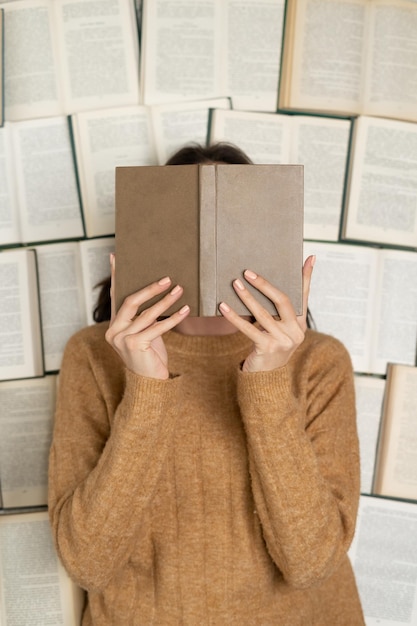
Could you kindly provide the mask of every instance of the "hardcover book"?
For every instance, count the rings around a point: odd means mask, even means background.
[[[233,279],[242,276],[244,269],[250,269],[261,275],[289,296],[298,315],[302,313],[303,211],[303,165],[263,165],[195,164],[193,165],[126,167],[116,168],[116,308],[119,308],[126,296],[167,275],[171,277],[173,286],[178,283],[184,287],[183,298],[175,304],[174,311],[184,304],[189,304],[193,316],[219,316],[218,306],[221,301],[226,301],[240,314],[249,314],[231,287]],[[253,290],[258,300],[273,314],[278,313],[272,303],[258,292]]]

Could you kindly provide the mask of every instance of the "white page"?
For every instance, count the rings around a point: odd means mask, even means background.
[[[45,626],[45,624],[56,624],[60,626],[80,626],[84,594],[69,578],[55,553],[47,511],[6,516],[0,518],[0,623],[5,626],[29,624],[33,626]]]
[[[45,366],[45,371],[54,371],[60,368],[63,352],[68,339],[77,331],[84,327],[87,323],[86,307],[84,293],[78,242],[68,242],[42,245],[36,247],[38,262],[40,301],[41,305]]]
[[[297,40],[291,66],[291,98],[295,108],[307,110],[324,110],[351,113],[359,112],[362,86],[362,71],[366,38],[364,34],[367,14],[363,0],[337,0],[333,2],[326,0],[296,0],[296,9],[300,14],[299,24],[295,36]]]
[[[150,112],[158,160],[158,164],[164,165],[170,156],[185,145],[194,142],[205,146],[207,139],[210,108],[230,109],[231,101],[227,98],[212,98],[214,99],[150,106]]]
[[[16,177],[19,181],[18,198],[21,221],[22,236],[25,242],[33,242],[80,237],[84,235],[80,204],[76,180],[74,160],[67,119],[63,117],[55,117],[14,123],[12,127]]]
[[[43,375],[43,367],[41,331],[39,314],[35,255],[34,251],[18,249],[3,251],[0,255],[0,380],[7,380],[15,378],[22,378]]]
[[[0,415],[0,474],[2,503],[5,508],[47,505],[48,463],[49,449],[51,445],[53,416],[55,408],[56,376],[48,376],[43,378],[38,378],[19,381],[0,382],[0,404],[2,408]]]
[[[24,0],[20,2],[7,3],[3,8],[5,12],[4,22],[5,34],[5,57],[7,61],[5,65],[5,118],[12,121],[60,115],[63,111],[62,106],[62,96],[58,80],[58,67],[54,25],[51,8],[52,0]]]
[[[362,116],[355,121],[355,138],[353,150],[353,167],[350,180],[346,220],[345,238],[384,243],[395,245],[417,247],[417,124]]]
[[[230,111],[217,109],[212,112],[211,124],[209,136],[211,144],[221,141],[225,141],[233,143],[240,147],[251,159],[255,164],[280,164],[289,162],[291,136],[290,119],[287,115],[229,110]]]
[[[368,40],[374,44],[370,49],[368,69],[365,81],[364,96],[367,114],[417,121],[417,84],[416,80],[417,68],[417,6],[414,0],[408,1],[397,0],[378,4],[374,2],[370,23],[371,31]]]
[[[143,106],[135,106],[80,113],[73,115],[73,125],[85,223],[88,237],[114,234],[115,224],[115,166],[155,165],[157,161],[148,108]]]
[[[417,622],[417,504],[365,496],[361,496],[358,520],[355,537],[349,552],[355,574],[367,626],[414,626]]]
[[[222,58],[221,63],[224,67],[220,91],[232,97],[233,108],[239,110],[269,111],[275,112],[277,108],[278,88],[282,41],[283,20],[285,4],[284,0],[222,0],[224,15],[222,20],[223,32]]]
[[[357,417],[357,422],[360,450],[361,488],[361,493],[368,494],[372,494],[372,487],[375,464],[375,459],[385,386],[385,379],[371,376],[361,375],[356,374],[354,378],[355,386]]]
[[[158,104],[223,96],[229,95],[219,92],[219,64],[222,60],[221,31],[221,11],[223,0],[178,0],[174,3],[170,0],[145,0],[142,21],[141,58],[141,79],[142,101],[146,104]]]
[[[59,43],[60,64],[66,104],[65,112],[69,114],[77,111],[133,104],[139,102],[139,79],[138,36],[134,4],[129,0],[55,0],[57,38]]]
[[[371,248],[339,244],[312,242],[304,242],[304,258],[311,254],[316,254],[317,258],[312,278],[309,306],[319,331],[335,336],[344,343],[350,354],[355,372],[372,372],[370,361],[370,349],[372,329],[377,319],[374,313],[375,287],[377,271],[377,252]]]
[[[92,325],[93,321],[92,315],[99,292],[98,283],[106,278],[110,275],[110,253],[115,251],[115,242],[113,237],[108,238],[88,239],[80,242],[80,254],[83,276],[84,290],[86,305],[87,323]]]
[[[292,137],[292,148],[290,162],[304,164],[304,238],[334,241],[338,240],[340,226],[348,153],[351,122],[347,120],[320,117],[295,116],[291,118],[293,124]]]
[[[21,242],[21,236],[18,215],[18,210],[16,190],[16,182],[14,174],[11,133],[10,123],[5,122],[4,127],[0,129],[0,234],[1,245],[4,245]]]
[[[398,250],[381,250],[379,254],[381,258],[378,282],[376,286],[379,294],[378,305],[375,310],[374,325],[374,333],[372,353],[374,357],[372,368],[373,372],[385,374],[387,362],[394,362],[414,365],[416,357],[417,331],[417,252],[410,252]]]

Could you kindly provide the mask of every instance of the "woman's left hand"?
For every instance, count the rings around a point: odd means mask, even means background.
[[[277,311],[278,319],[266,311],[239,279],[234,280],[233,285],[238,296],[251,312],[259,324],[260,328],[240,316],[223,301],[219,306],[222,315],[238,329],[253,341],[253,349],[244,362],[242,368],[246,372],[268,371],[286,365],[294,352],[303,341],[307,327],[307,312],[309,291],[315,256],[309,256],[304,263],[302,275],[303,281],[303,312],[302,316],[297,316],[288,296],[272,285],[262,277],[249,270],[244,271],[244,276],[247,281],[273,302]]]

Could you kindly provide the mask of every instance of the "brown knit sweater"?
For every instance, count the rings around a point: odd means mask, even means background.
[[[125,369],[116,353],[104,341],[105,323],[82,330],[69,341],[62,366],[55,429],[50,458],[50,516],[58,552],[71,577],[89,592],[83,625],[112,626],[355,626],[364,624],[354,578],[346,553],[353,535],[359,495],[359,465],[352,372],[349,355],[337,340],[310,330],[287,366],[270,372],[244,373],[238,367],[250,349],[250,341],[240,333],[218,337],[187,337],[172,331],[165,336],[172,378],[162,381],[141,377]]]

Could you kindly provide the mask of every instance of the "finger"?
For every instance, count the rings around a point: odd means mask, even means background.
[[[147,328],[153,325],[159,317],[163,316],[166,312],[183,294],[183,287],[177,284],[172,290],[157,302],[148,308],[144,310],[137,316],[132,319],[129,324],[124,330],[128,334],[133,334],[144,331]]]
[[[110,295],[111,301],[111,314],[110,325],[112,324],[116,316],[114,291],[115,287],[115,257],[114,253],[110,254],[111,277]]]
[[[303,312],[302,316],[305,326],[307,326],[307,320],[308,302],[310,290],[313,268],[315,263],[316,257],[315,255],[310,255],[305,261],[303,268],[302,274],[303,286]]]
[[[160,321],[157,321],[152,325],[147,328],[142,333],[142,339],[146,342],[150,343],[157,338],[161,336],[179,324],[190,312],[190,308],[188,305],[184,305],[183,307],[170,316]]]
[[[152,298],[164,292],[171,283],[171,279],[169,277],[165,277],[153,283],[138,291],[126,297],[114,318],[112,326],[117,333],[128,327],[136,316],[139,308],[140,307]]]
[[[288,296],[261,276],[250,270],[245,270],[244,275],[245,279],[262,294],[272,301],[282,321],[286,322],[294,320],[296,316],[294,308]],[[261,321],[254,312],[255,317],[261,322]],[[258,302],[256,306],[260,307],[261,306]],[[251,293],[247,290],[246,289],[247,294]],[[245,298],[247,297],[245,293]]]
[[[222,315],[230,322],[240,331],[250,338],[254,343],[259,343],[263,333],[253,323],[248,321],[241,316],[236,313],[227,303],[221,302],[219,305],[219,309]]]

